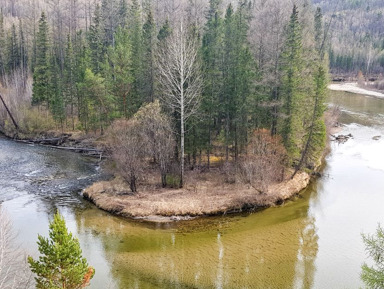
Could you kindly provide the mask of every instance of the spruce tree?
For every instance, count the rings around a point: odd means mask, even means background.
[[[132,0],[132,1],[129,13],[129,21],[131,46],[132,60],[132,72],[133,80],[131,92],[130,91],[133,107],[136,112],[144,101],[143,88],[143,80],[144,82],[142,65],[143,63],[143,43],[142,38],[143,34],[141,18],[141,9],[139,4],[137,0]]]
[[[66,117],[65,110],[65,105],[63,97],[62,80],[60,72],[60,66],[57,59],[56,55],[52,51],[50,56],[49,63],[49,85],[48,90],[50,95],[49,97],[50,105],[49,105],[53,116],[58,126],[63,130],[64,126],[64,122]]]
[[[281,98],[283,102],[282,112],[285,118],[281,118],[281,127],[280,129],[284,144],[287,150],[291,164],[295,162],[299,159],[301,151],[303,134],[302,119],[303,115],[301,110],[304,102],[304,93],[302,89],[303,79],[303,72],[304,66],[302,48],[302,29],[299,20],[299,14],[296,5],[294,5],[293,9],[287,29],[287,37],[282,55],[282,63],[281,70],[282,74],[281,87]]]
[[[157,37],[157,38],[161,44],[162,43],[171,35],[171,29],[168,18],[166,20],[162,26],[159,30]]]
[[[204,146],[207,150],[207,156],[208,168],[210,165],[210,159],[214,130],[219,129],[217,127],[220,109],[220,96],[222,84],[221,80],[222,78],[221,64],[222,54],[223,28],[223,22],[221,16],[221,11],[219,10],[220,0],[210,0],[210,5],[207,16],[207,22],[204,28],[204,35],[202,41],[202,56],[203,62],[204,84],[202,98],[201,110],[204,117],[202,127],[204,134],[205,135],[199,139],[202,139]]]
[[[67,34],[67,44],[65,56],[64,67],[64,81],[63,90],[65,107],[69,106],[70,108],[72,127],[73,131],[75,128],[75,120],[74,122],[75,115],[76,97],[77,93],[76,88],[75,61],[75,57],[73,49],[72,42],[70,34]]]
[[[315,43],[316,49],[319,53],[322,48],[323,44],[323,36],[324,34],[322,20],[322,14],[321,9],[319,6],[316,10],[315,17],[314,16],[315,26]]]
[[[107,55],[107,61],[104,68],[106,81],[106,85],[108,90],[114,97],[118,114],[116,115],[128,118],[135,113],[135,108],[134,101],[130,92],[133,80],[131,69],[131,65],[132,61],[131,57],[131,46],[128,29],[118,28],[115,37],[115,47],[109,47]]]
[[[224,22],[223,60],[222,69],[223,76],[222,95],[222,114],[221,118],[225,120],[224,129],[226,152],[226,159],[228,162],[229,156],[229,147],[233,146],[236,160],[241,150],[245,145],[247,140],[248,120],[247,102],[251,91],[251,81],[254,67],[252,58],[247,40],[247,35],[249,27],[248,5],[246,1],[238,3],[239,9],[235,12],[230,4],[227,9]]]
[[[37,34],[36,45],[36,62],[34,67],[33,78],[33,90],[32,103],[40,105],[45,102],[49,105],[49,65],[48,61],[49,39],[49,35],[48,37],[49,30],[46,16],[44,12],[42,12],[41,17],[39,21],[39,29]]]
[[[16,31],[16,27],[13,23],[11,30],[7,38],[7,57],[8,61],[7,68],[7,72],[10,73],[14,71],[20,67],[20,58],[19,43]]]
[[[23,25],[21,19],[19,21],[19,45],[20,65],[21,69],[22,67],[24,86],[25,86],[28,75],[28,49],[26,40],[24,34]]]
[[[149,10],[146,21],[143,26],[143,37],[142,35],[143,43],[143,59],[142,63],[143,81],[143,85],[142,90],[144,98],[148,102],[153,102],[154,98],[154,69],[155,71],[154,63],[155,59],[154,58],[154,54],[156,42],[155,39],[156,39],[155,34],[156,28],[154,19],[151,10]]]
[[[40,235],[38,237],[38,248],[41,255],[38,260],[34,260],[32,257],[28,257],[28,262],[33,273],[37,274],[36,281],[36,288],[43,289],[57,289],[61,288],[70,289],[79,289],[89,285],[89,280],[94,276],[94,269],[88,265],[87,260],[82,257],[82,251],[78,239],[73,236],[67,229],[64,218],[57,212],[49,226],[49,238],[45,238]]]
[[[93,73],[101,73],[101,66],[104,61],[104,53],[105,53],[103,40],[104,36],[102,24],[102,16],[100,6],[99,4],[96,4],[91,26],[90,26],[88,34],[88,41],[90,52],[90,63]]]

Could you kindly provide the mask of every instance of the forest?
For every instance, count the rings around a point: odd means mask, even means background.
[[[0,26],[0,93],[19,126],[19,135],[33,135],[52,130],[67,132],[81,131],[105,137],[116,163],[116,167],[134,192],[144,164],[150,160],[158,166],[162,176],[162,184],[176,183],[182,186],[185,168],[206,167],[219,164],[224,170],[237,171],[244,183],[251,183],[262,193],[264,183],[277,181],[286,175],[280,167],[287,168],[291,177],[303,169],[310,171],[315,169],[324,150],[326,137],[324,118],[326,90],[328,78],[328,51],[331,52],[331,64],[337,50],[329,47],[327,21],[321,10],[307,1],[247,1],[193,0],[185,1],[163,0],[113,0],[109,1],[61,0],[6,0],[1,3]],[[15,129],[7,111],[1,106],[0,130],[8,134],[14,133]]]
[[[384,71],[384,44],[383,40],[384,26],[383,5],[381,0],[339,0],[335,1],[329,0],[314,0],[314,4],[321,8],[324,13],[327,23],[331,24],[329,28],[329,37],[331,45],[329,49],[330,65],[332,74],[347,75],[356,77],[357,73],[361,70],[364,75],[376,78]]]

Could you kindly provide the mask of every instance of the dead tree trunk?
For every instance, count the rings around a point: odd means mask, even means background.
[[[1,94],[0,95],[0,99],[2,102],[4,106],[12,121],[17,131],[19,130],[19,127],[13,116],[7,106]]]

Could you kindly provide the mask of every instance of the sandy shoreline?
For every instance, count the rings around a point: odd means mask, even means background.
[[[380,98],[384,98],[384,93],[382,93],[375,91],[369,90],[362,88],[358,87],[357,83],[333,83],[328,86],[328,89],[336,91],[343,91],[358,94]]]

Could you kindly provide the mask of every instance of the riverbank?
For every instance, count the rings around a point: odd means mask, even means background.
[[[8,134],[4,131],[0,131],[4,136],[17,142],[25,143],[30,144],[40,145],[52,148],[71,151],[85,155],[102,158],[105,149],[104,142],[102,137],[98,135],[86,134],[80,131],[74,132],[70,132],[48,131],[43,133],[35,134],[12,133],[12,135]]]
[[[187,219],[199,216],[219,215],[259,209],[281,204],[285,201],[295,196],[308,186],[310,179],[309,174],[302,172],[298,174],[292,179],[288,178],[281,183],[270,185],[267,193],[261,194],[248,185],[226,183],[218,170],[213,169],[208,172],[198,174],[191,172],[187,175],[187,181],[184,189],[156,188],[145,188],[134,194],[129,193],[129,186],[117,178],[112,181],[97,182],[84,190],[83,196],[95,204],[98,208],[120,216],[157,222]]]
[[[367,90],[369,89],[359,87],[357,83],[353,82],[349,83],[335,83],[328,85],[328,89],[336,91],[341,91],[348,92],[356,94],[360,94],[379,98],[384,98],[384,93],[379,92],[374,90]]]

